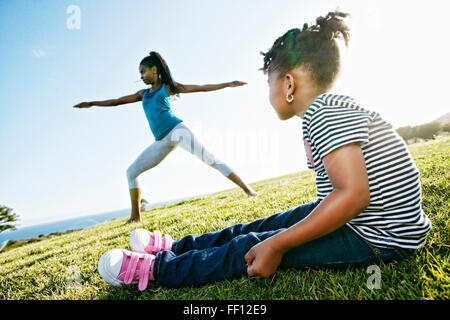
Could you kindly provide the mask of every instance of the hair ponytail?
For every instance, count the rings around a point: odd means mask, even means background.
[[[170,70],[167,64],[160,54],[154,51],[153,50],[150,54],[141,61],[140,65],[144,65],[150,68],[156,66],[158,74],[163,84],[167,84],[172,92],[172,93],[177,94],[177,88],[170,72]]]

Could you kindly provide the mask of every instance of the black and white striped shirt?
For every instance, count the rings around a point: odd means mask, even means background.
[[[346,224],[365,240],[377,247],[399,247],[411,249],[417,249],[425,242],[427,234],[431,228],[431,222],[422,210],[421,201],[421,188],[418,169],[414,163],[405,143],[389,123],[383,120],[378,113],[365,110],[354,100],[347,96],[324,93],[317,97],[305,113],[302,123],[303,136],[308,163],[308,168],[316,171],[317,198],[322,201],[333,189],[332,185],[323,164],[323,158],[335,149],[350,143],[359,143],[364,156],[370,189],[370,202],[364,211]]]

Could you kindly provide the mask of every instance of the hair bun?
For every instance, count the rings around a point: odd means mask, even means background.
[[[331,40],[338,38],[342,35],[344,39],[347,46],[349,39],[349,33],[350,29],[342,19],[348,16],[350,14],[336,11],[334,12],[329,12],[326,17],[319,16],[316,20],[316,25],[312,27],[314,29],[324,38]]]

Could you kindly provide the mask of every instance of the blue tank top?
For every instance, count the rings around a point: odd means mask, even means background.
[[[142,100],[144,112],[145,112],[151,130],[156,140],[161,140],[178,124],[182,122],[182,120],[176,117],[171,110],[170,95],[167,91],[164,83],[158,90],[149,93],[149,89],[145,90],[144,95]]]

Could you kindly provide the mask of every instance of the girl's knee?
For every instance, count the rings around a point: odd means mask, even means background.
[[[137,174],[136,174],[134,169],[133,166],[130,166],[126,171],[126,175],[129,187],[129,189],[139,188],[139,186],[137,180]]]
[[[130,180],[134,178],[136,178],[136,174],[135,176],[133,166],[131,166],[127,168],[126,173],[127,179]]]

